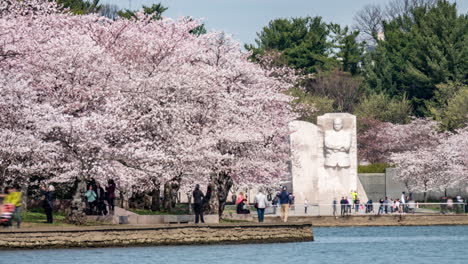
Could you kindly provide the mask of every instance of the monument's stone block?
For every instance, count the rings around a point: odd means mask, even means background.
[[[302,121],[295,121],[290,124],[290,128],[292,132],[290,137],[291,143],[291,169],[293,185],[293,190],[297,203],[303,203],[306,198],[310,203],[331,204],[335,197],[338,201],[343,196],[349,196],[352,190],[357,190],[361,201],[367,201],[366,195],[357,175],[357,151],[356,116],[346,113],[329,113],[317,118],[317,125]]]
[[[319,159],[317,145],[316,141],[318,137],[318,127],[311,123],[303,121],[294,121],[290,123],[290,130],[294,132],[290,135],[291,153],[291,169],[294,195],[296,203],[303,203],[306,198],[310,202],[318,200],[317,193],[317,160]]]

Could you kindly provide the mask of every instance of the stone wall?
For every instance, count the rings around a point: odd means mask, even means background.
[[[358,176],[366,193],[368,198],[373,200],[373,202],[378,202],[380,198],[381,198],[385,197],[386,187],[386,180],[385,173],[366,173],[362,174],[358,174]],[[366,202],[368,201],[364,201],[362,202]],[[401,190],[400,193],[401,195]]]
[[[468,225],[468,215],[464,214],[442,215],[416,215],[408,214],[398,215],[356,215],[344,217],[324,216],[311,216],[307,217],[299,216],[292,216],[288,218],[288,222],[303,222],[307,221],[312,222],[312,227],[326,227],[349,226],[416,226],[439,225]],[[275,217],[265,216],[265,222],[272,223],[281,221],[279,217]]]
[[[400,198],[403,191],[409,194],[409,192],[404,184],[396,181],[395,179],[397,175],[397,169],[393,168],[387,168],[385,173],[364,173],[358,175],[361,182],[366,193],[369,198],[376,202],[381,198],[387,197],[392,198]],[[468,198],[468,189],[464,186],[460,186],[460,188],[450,188],[446,190],[448,196],[454,197],[458,195]],[[429,191],[427,194],[427,198],[430,200],[439,200],[440,197],[445,196],[445,191]],[[413,193],[413,198],[420,201],[424,199],[424,193]]]
[[[313,235],[310,223],[265,224],[244,223],[240,224],[196,225],[158,226],[144,227],[114,226],[100,227],[56,228],[22,230],[0,230],[0,249],[13,248],[30,248],[34,249],[49,248],[92,247],[146,246],[169,245],[188,245],[230,243],[262,243],[285,242],[313,241]]]

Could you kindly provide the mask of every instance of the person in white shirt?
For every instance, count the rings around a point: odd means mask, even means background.
[[[263,191],[260,187],[259,191],[255,197],[254,201],[256,209],[257,209],[258,216],[258,220],[259,222],[263,222],[264,220],[264,215],[265,209],[267,206],[268,202],[267,198],[265,194],[263,194]]]

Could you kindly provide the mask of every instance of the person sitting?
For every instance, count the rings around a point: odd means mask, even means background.
[[[248,209],[247,208],[247,199],[243,199],[237,206],[237,214],[250,214],[250,210]]]

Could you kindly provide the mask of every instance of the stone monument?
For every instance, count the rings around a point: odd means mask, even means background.
[[[310,203],[323,204],[331,204],[334,198],[339,201],[342,196],[350,196],[351,190],[357,190],[361,201],[367,202],[367,198],[357,175],[357,151],[356,128],[356,116],[346,113],[328,113],[317,118],[317,125],[308,122],[300,121],[295,121],[290,124],[290,128],[292,132],[290,137],[291,149],[291,167],[293,191],[296,198],[296,203],[302,203],[306,198]]]

